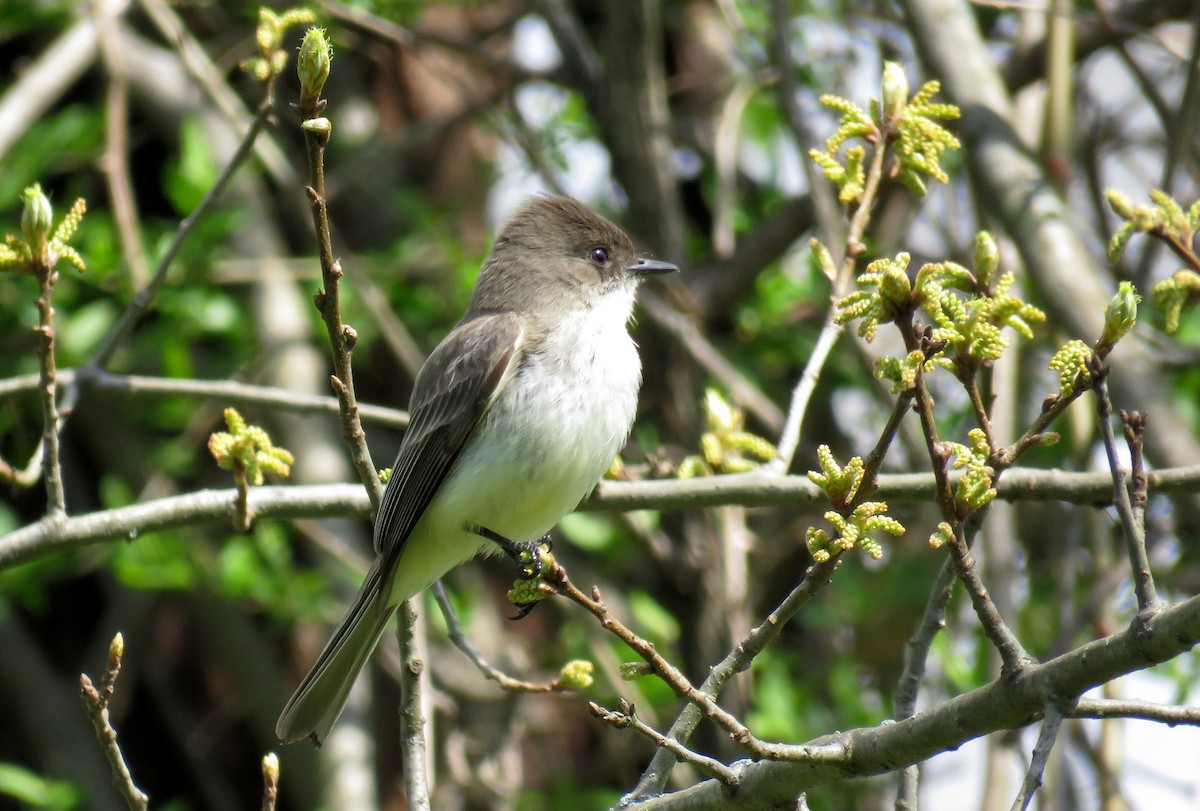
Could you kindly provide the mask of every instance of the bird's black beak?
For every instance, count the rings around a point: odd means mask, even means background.
[[[630,274],[638,277],[660,275],[678,271],[678,267],[673,264],[666,262],[642,257],[639,261],[625,270]]]

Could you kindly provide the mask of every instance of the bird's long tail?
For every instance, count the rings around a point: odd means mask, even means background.
[[[345,706],[351,687],[377,645],[394,612],[394,604],[388,605],[383,592],[379,560],[377,560],[356,596],[353,604],[328,642],[315,663],[284,708],[276,725],[276,733],[281,742],[288,743],[310,737],[318,746],[324,740]]]

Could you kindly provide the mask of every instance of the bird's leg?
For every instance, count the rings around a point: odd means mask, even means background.
[[[515,542],[485,527],[471,525],[467,527],[468,531],[495,543],[520,566],[522,579],[534,579],[541,573],[542,567],[541,555],[545,546],[545,551],[552,549],[552,543],[549,534],[536,541]]]
[[[520,570],[520,580],[525,581],[537,580],[543,569],[542,556],[553,548],[549,534],[536,541],[515,542],[485,527],[471,525],[466,528],[472,533],[496,543],[502,551],[516,562]],[[515,584],[514,588],[509,594],[519,612],[513,619],[520,619],[528,615],[543,595],[533,596],[537,590]],[[532,599],[520,599],[529,595]]]

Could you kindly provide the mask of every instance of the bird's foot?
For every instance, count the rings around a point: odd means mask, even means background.
[[[512,619],[516,620],[527,616],[546,594],[543,587],[536,582],[543,570],[543,555],[549,555],[553,546],[549,534],[536,541],[515,542],[485,527],[469,526],[469,531],[497,544],[503,552],[516,562],[520,571],[519,580],[514,583],[514,588],[509,591],[508,596],[519,612]]]

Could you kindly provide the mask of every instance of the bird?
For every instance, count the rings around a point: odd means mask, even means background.
[[[641,381],[640,357],[628,329],[637,287],[646,278],[679,270],[675,265],[644,255],[618,226],[574,198],[540,194],[527,200],[504,225],[482,266],[466,313],[418,370],[410,402],[410,420],[377,513],[373,538],[375,558],[349,609],[278,718],[275,734],[284,744],[309,738],[319,747],[340,716],[354,681],[372,654],[398,605],[478,554],[494,554],[545,535],[591,491],[626,442],[634,420]]]

